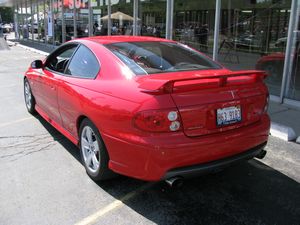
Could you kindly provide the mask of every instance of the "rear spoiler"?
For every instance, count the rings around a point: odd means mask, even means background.
[[[186,75],[182,74],[179,76],[170,79],[168,75],[167,78],[163,78],[163,75],[158,78],[154,77],[156,76],[151,77],[151,76],[142,81],[138,88],[143,89],[140,91],[151,94],[168,93],[172,93],[173,91],[174,83],[179,82],[206,79],[214,79],[218,78],[219,80],[219,86],[221,87],[226,85],[227,81],[227,79],[231,77],[248,76],[253,76],[255,82],[261,81],[265,79],[268,75],[267,73],[263,71],[253,70],[249,70],[245,71],[237,71],[235,72],[233,71],[228,74],[223,74],[203,75],[203,76],[195,74],[195,75],[186,74]]]

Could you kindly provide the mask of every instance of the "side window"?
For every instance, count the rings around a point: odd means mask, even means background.
[[[76,49],[78,45],[76,44],[77,45],[71,44],[73,45],[68,45],[61,48],[57,50],[49,56],[46,62],[46,66],[45,64],[46,69],[49,69],[60,73],[64,73],[66,67],[71,57]]]
[[[81,45],[76,52],[72,58],[70,63],[66,71],[66,75],[67,74],[78,77],[87,78],[95,78],[100,68],[99,62],[98,61],[92,52],[86,47],[82,45]]]

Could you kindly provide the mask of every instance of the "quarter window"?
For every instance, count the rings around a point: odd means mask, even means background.
[[[81,45],[76,52],[72,58],[68,67],[65,73],[76,77],[89,78],[95,78],[99,71],[100,67],[98,60],[96,58],[92,52],[86,47],[82,45]]]
[[[68,45],[61,48],[60,48],[50,55],[47,60],[45,65],[46,69],[49,69],[60,73],[64,73],[66,67],[69,61],[72,56],[78,45],[76,44],[71,44],[73,45]]]

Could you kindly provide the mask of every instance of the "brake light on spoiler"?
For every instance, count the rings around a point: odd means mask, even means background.
[[[260,71],[253,70],[251,71],[243,71],[231,72],[227,74],[208,75],[194,74],[173,74],[172,78],[170,75],[165,76],[159,76],[153,75],[143,80],[139,86],[142,90],[141,91],[146,93],[153,94],[171,93],[179,91],[191,90],[200,88],[203,89],[217,87],[231,86],[244,84],[251,83],[261,82],[267,77],[267,73]]]

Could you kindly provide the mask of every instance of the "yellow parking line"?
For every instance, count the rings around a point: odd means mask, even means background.
[[[131,192],[127,194],[119,200],[116,200],[111,203],[105,207],[87,217],[80,221],[73,225],[90,225],[95,223],[101,217],[108,213],[121,207],[125,205],[123,202],[127,201],[134,197],[135,196],[140,192],[154,184],[152,183],[147,183],[147,184],[143,186],[137,190]]]
[[[3,127],[7,126],[21,122],[35,118],[36,117],[30,116],[32,117],[21,118],[23,119],[15,120],[13,121],[0,124],[0,128]]]

